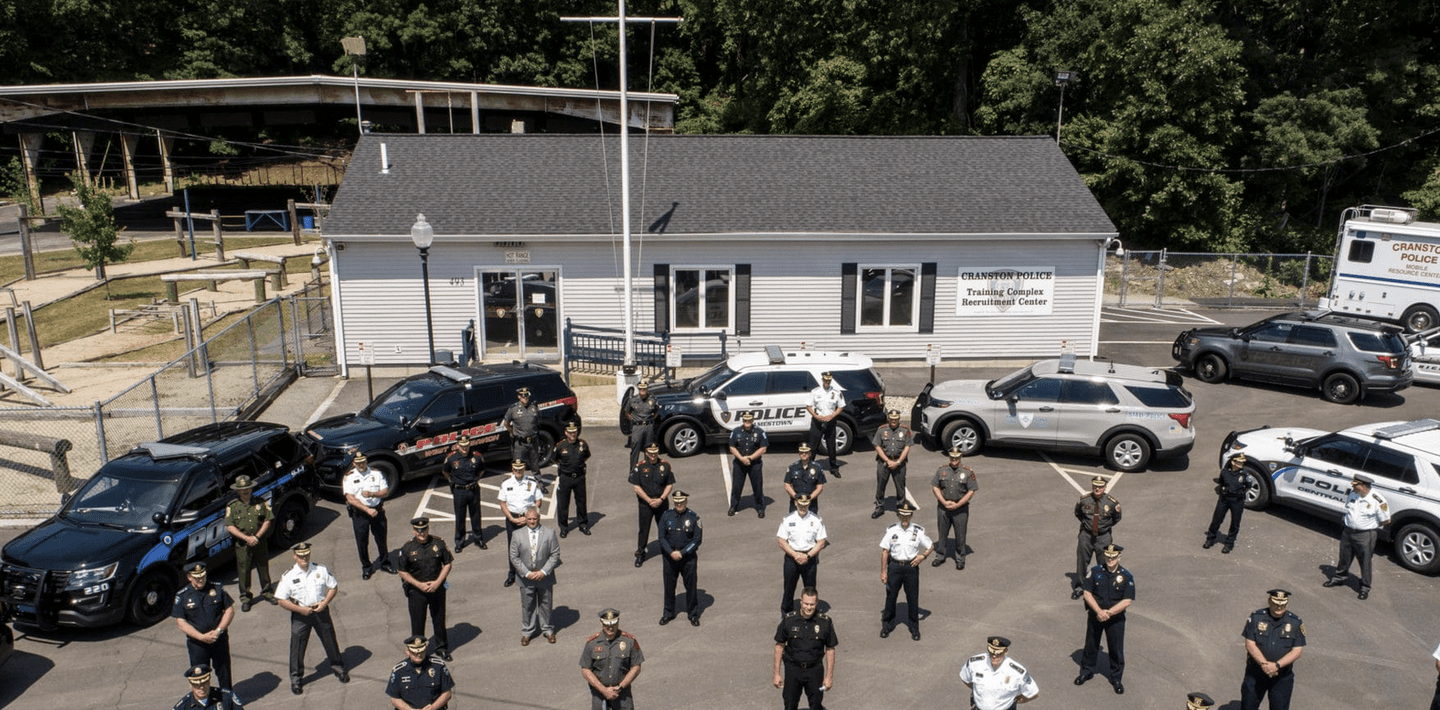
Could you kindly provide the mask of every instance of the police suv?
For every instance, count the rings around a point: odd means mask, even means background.
[[[1440,545],[1440,420],[1420,420],[1368,424],[1334,432],[1302,428],[1266,428],[1231,433],[1220,448],[1221,463],[1243,450],[1248,460],[1244,467],[1249,485],[1246,507],[1259,510],[1275,503],[1297,508],[1337,521],[1342,519],[1352,477],[1363,472],[1374,480],[1372,489],[1387,501],[1393,521],[1380,533],[1393,541],[1398,560],[1409,569],[1429,574],[1440,571],[1437,549]]]
[[[517,401],[516,389],[529,387],[533,403],[539,407],[538,460],[547,463],[568,422],[580,423],[577,397],[557,371],[529,362],[465,367],[435,366],[425,373],[407,378],[386,390],[361,411],[328,418],[312,424],[303,433],[321,447],[317,469],[322,487],[340,489],[344,474],[351,468],[354,450],[366,454],[369,466],[386,476],[392,496],[400,493],[399,481],[437,470],[461,434],[469,436],[475,449],[488,459],[510,457],[510,435],[501,423],[508,408]]]
[[[0,553],[0,601],[20,619],[46,627],[58,625],[86,627],[108,626],[126,620],[145,627],[168,617],[186,564],[203,559],[213,565],[232,558],[234,551],[224,518],[227,505],[238,495],[229,487],[241,474],[256,482],[252,496],[267,501],[275,514],[271,549],[287,547],[297,541],[314,501],[314,479],[309,448],[282,425],[257,422],[226,422],[209,425],[141,446],[99,468],[79,490],[68,496],[57,514],[9,542]]]
[[[771,441],[804,440],[810,431],[811,417],[807,409],[813,389],[819,387],[822,373],[831,372],[847,401],[837,420],[836,442],[837,454],[847,454],[859,436],[867,440],[884,421],[884,385],[870,358],[859,354],[813,351],[785,351],[777,346],[767,346],[765,351],[736,355],[695,377],[677,382],[670,381],[649,386],[650,397],[656,401],[659,440],[673,457],[696,455],[709,443],[724,443],[732,429],[741,426],[741,416],[749,412]],[[621,409],[621,431],[628,434],[630,426]]]

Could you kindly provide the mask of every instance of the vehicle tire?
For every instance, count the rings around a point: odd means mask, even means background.
[[[401,478],[397,466],[388,460],[370,458],[370,467],[378,471],[386,478],[389,494],[386,499],[397,497],[400,493]]]
[[[556,441],[554,436],[548,432],[542,429],[536,435],[536,447],[535,458],[537,470],[542,469],[550,463],[553,458],[555,445]]]
[[[142,627],[149,627],[170,616],[176,590],[175,581],[169,573],[160,569],[152,569],[141,577],[132,587],[126,603],[126,619],[132,623]]]
[[[949,423],[943,429],[939,442],[944,452],[954,449],[959,449],[961,453],[968,456],[980,450],[984,443],[985,436],[983,430],[971,420],[962,418]]]
[[[308,511],[305,505],[301,501],[293,499],[283,504],[280,508],[275,517],[274,531],[272,537],[277,547],[288,548],[297,543],[303,531]]]
[[[1355,377],[1347,373],[1337,372],[1326,377],[1322,386],[1322,397],[1328,401],[1341,404],[1351,404],[1358,400],[1360,395],[1360,386]]]
[[[837,451],[836,455],[847,455],[853,450],[855,437],[853,428],[844,420],[836,420],[835,442]],[[818,454],[829,455],[825,439],[821,437]]]
[[[1271,496],[1268,478],[1248,464],[1243,467],[1243,479],[1247,485],[1247,491],[1244,505],[1248,510],[1262,510],[1270,506]]]
[[[1436,326],[1438,320],[1436,308],[1427,305],[1421,304],[1408,308],[1400,320],[1408,333],[1416,333]]]
[[[693,424],[688,422],[681,422],[665,429],[663,439],[665,447],[671,455],[677,458],[692,456],[700,452],[703,447],[704,440],[702,432]]]
[[[1116,469],[1123,472],[1131,472],[1143,469],[1150,459],[1152,451],[1150,443],[1141,435],[1130,433],[1122,433],[1110,439],[1107,443],[1105,448],[1107,461]]]
[[[1440,557],[1437,557],[1437,549],[1440,549],[1440,535],[1431,527],[1422,523],[1409,523],[1402,527],[1393,540],[1394,551],[1401,564],[1411,570],[1425,574],[1434,574],[1440,570]]]
[[[1197,360],[1194,367],[1196,377],[1203,382],[1210,383],[1221,383],[1227,378],[1228,368],[1224,359],[1219,355],[1212,353],[1208,353]]]

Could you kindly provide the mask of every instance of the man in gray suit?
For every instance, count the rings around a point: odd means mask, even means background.
[[[511,541],[509,552],[510,564],[520,582],[522,629],[521,646],[527,646],[532,638],[542,632],[548,643],[555,644],[556,638],[551,620],[555,568],[561,563],[558,539],[553,529],[539,527],[539,511],[534,505],[524,511],[525,528],[516,532]]]

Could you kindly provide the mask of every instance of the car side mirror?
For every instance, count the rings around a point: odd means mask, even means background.
[[[728,397],[726,393],[722,391],[723,392],[718,392],[713,395],[714,399],[718,401],[722,402],[726,401]]]
[[[1005,399],[1008,402],[1013,404],[1018,402],[1020,398],[1019,398],[1017,394],[1011,394],[1005,397]]]
[[[169,524],[180,525],[185,525],[197,521],[200,516],[200,511],[196,510],[185,510],[180,513],[169,520]]]
[[[152,516],[152,521],[159,527],[164,527],[168,526],[169,522],[168,516],[163,512],[155,512]]]
[[[433,424],[433,420],[429,417],[422,417],[417,418],[413,425],[418,431],[425,432],[429,430]]]

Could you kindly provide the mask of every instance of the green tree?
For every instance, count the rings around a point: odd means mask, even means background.
[[[97,280],[106,281],[105,265],[109,263],[119,263],[128,258],[134,248],[133,244],[122,245],[118,243],[119,231],[114,217],[111,197],[107,194],[90,187],[79,173],[71,173],[70,179],[79,207],[60,202],[56,206],[61,218],[61,228],[76,244],[75,248],[86,268],[95,270]]]

